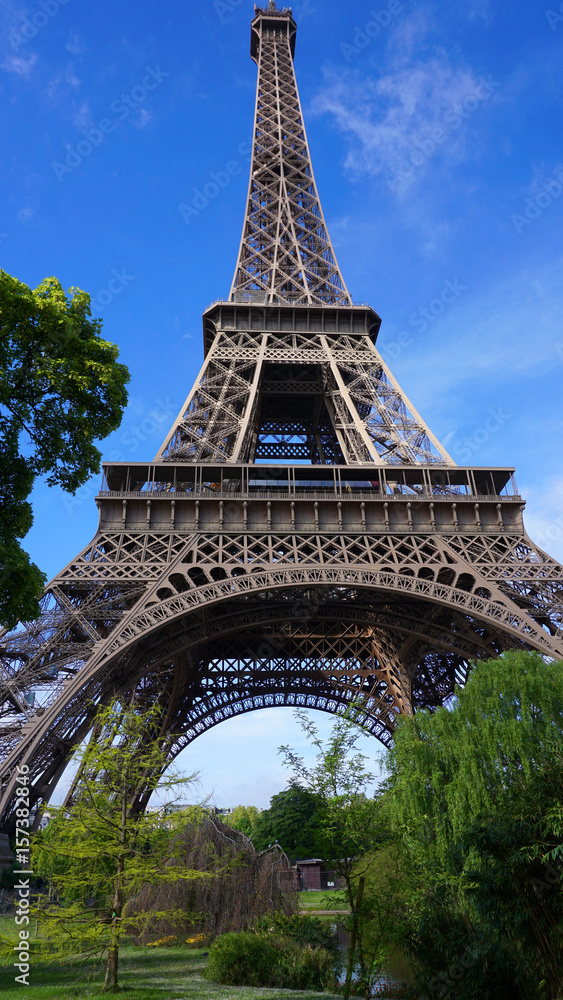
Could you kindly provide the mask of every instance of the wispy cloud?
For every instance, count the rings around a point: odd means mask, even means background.
[[[148,127],[153,122],[155,117],[152,111],[147,108],[143,107],[137,110],[130,118],[131,124],[138,129],[142,130]]]
[[[464,10],[470,20],[480,18],[488,22],[492,20],[492,13],[490,0],[466,0],[465,8],[459,7],[460,11]]]
[[[28,56],[7,55],[0,64],[0,68],[9,73],[15,74],[23,78],[28,79],[37,61],[37,54],[30,53]]]
[[[26,223],[32,220],[35,216],[35,210],[29,206],[26,206],[17,212],[17,219],[22,223]]]
[[[411,163],[415,152],[425,160],[424,149],[434,145],[434,136],[449,129],[451,133],[439,148],[439,155],[450,160],[461,160],[465,153],[466,127],[461,113],[477,93],[480,82],[470,69],[453,68],[444,52],[425,62],[382,75],[378,80],[355,73],[327,70],[325,87],[315,102],[315,111],[332,115],[338,129],[349,136],[351,144],[345,163],[346,169],[354,175],[365,174],[395,179]]]
[[[78,128],[88,128],[92,126],[91,110],[88,102],[82,102],[78,110],[75,114],[73,121],[73,124]]]
[[[66,44],[66,48],[68,52],[75,56],[81,56],[84,50],[81,42],[77,33],[71,32],[69,39]]]
[[[469,66],[454,60],[446,49],[434,43],[429,52],[428,37],[435,31],[431,16],[424,7],[401,19],[392,33],[375,75],[356,65],[347,69],[326,67],[324,84],[312,104],[313,113],[330,115],[337,129],[349,139],[349,148],[344,167],[353,178],[365,175],[385,178],[400,195],[424,173],[430,160],[450,164],[466,158],[472,117],[501,85],[497,81],[483,78]]]
[[[413,346],[401,356],[400,377],[416,387],[414,392],[417,406],[423,412],[432,408],[438,399],[453,409],[454,403],[467,385],[494,386],[496,391],[508,380],[520,377],[524,372],[530,374],[550,371],[561,363],[555,348],[556,332],[560,327],[560,318],[563,305],[563,257],[535,268],[527,267],[496,282],[492,290],[468,290],[450,312],[421,336],[407,321],[405,327],[413,336]],[[396,336],[396,331],[386,332],[384,325],[379,345],[383,353]],[[452,330],[450,335],[445,334],[446,324]]]
[[[563,477],[557,477],[542,482],[540,490],[534,483],[518,483],[527,501],[525,516],[525,525],[529,535],[539,547],[563,563]]]
[[[60,71],[47,82],[45,89],[46,96],[51,100],[54,100],[80,89],[81,82],[71,64],[64,69]]]

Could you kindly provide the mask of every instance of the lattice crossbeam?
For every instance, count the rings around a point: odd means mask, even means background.
[[[348,338],[342,350],[336,338],[318,334],[305,337],[266,331],[245,340],[242,347],[239,331],[219,330],[198,380],[158,454],[157,459],[197,462],[253,462],[258,458],[307,459],[313,464],[454,464],[391,375],[369,337]],[[287,434],[288,416],[300,413],[300,425]],[[267,435],[280,436],[278,447],[267,446]],[[301,439],[292,442],[291,432]]]

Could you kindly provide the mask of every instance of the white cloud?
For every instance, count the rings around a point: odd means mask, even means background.
[[[83,48],[80,42],[78,35],[73,31],[70,36],[69,40],[66,44],[66,48],[72,55],[79,56],[83,53]]]
[[[543,481],[540,490],[536,484],[522,484],[520,488],[527,502],[526,510],[524,515],[526,529],[534,542],[541,548],[563,564],[563,475],[549,480]]]
[[[74,117],[73,124],[78,128],[87,128],[93,126],[90,107],[87,102],[83,102],[80,106]]]
[[[345,74],[327,71],[325,90],[315,99],[315,111],[332,115],[338,128],[350,138],[351,144],[345,166],[352,175],[366,174],[385,177],[394,189],[398,185],[408,187],[435,154],[450,161],[459,161],[464,155],[468,120],[487,97],[481,98],[480,81],[470,70],[452,67],[444,52],[425,63],[419,63],[387,73],[376,79],[363,77],[352,71]],[[439,142],[434,141],[439,133]]]
[[[313,113],[331,115],[336,126],[349,139],[349,150],[345,163],[346,170],[353,176],[369,175],[386,178],[392,189],[401,196],[424,173],[429,161],[460,162],[467,154],[467,141],[472,129],[471,120],[499,89],[499,83],[489,78],[487,84],[472,68],[457,61],[440,45],[428,45],[427,37],[434,27],[428,9],[422,8],[403,18],[389,37],[386,51],[381,51],[377,77],[356,66],[348,69],[327,67],[324,84],[312,104]]]
[[[154,114],[148,109],[143,107],[138,109],[131,117],[131,124],[135,127],[142,130],[148,127],[154,119]]]
[[[481,18],[487,22],[492,21],[492,16],[490,8],[490,0],[466,0],[465,12],[470,20]],[[464,8],[459,7],[460,11],[463,12]]]
[[[9,55],[0,63],[0,67],[7,72],[12,73],[27,79],[30,75],[33,68],[37,61],[37,55],[32,53],[28,56],[21,56]]]
[[[66,70],[60,72],[49,81],[45,88],[45,92],[49,100],[59,96],[59,92],[66,94],[73,90],[78,90],[81,82],[72,67],[68,66]]]
[[[416,406],[423,412],[439,398],[445,400],[448,393],[458,393],[464,384],[490,379],[496,386],[515,376],[552,369],[562,362],[555,333],[561,329],[561,314],[563,307],[563,257],[534,267],[526,267],[497,280],[492,289],[480,290],[466,289],[449,311],[422,334],[410,327],[414,346],[401,356],[401,377],[416,382]],[[396,340],[398,330],[388,332],[384,326],[378,345],[383,355]]]

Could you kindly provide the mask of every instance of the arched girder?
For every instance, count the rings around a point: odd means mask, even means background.
[[[197,607],[214,605],[237,595],[262,594],[297,586],[305,589],[322,586],[374,590],[412,596],[465,613],[506,633],[547,654],[556,656],[563,654],[563,634],[552,636],[518,608],[511,598],[475,571],[469,574],[473,589],[451,586],[433,579],[412,575],[408,572],[385,570],[354,565],[321,567],[303,565],[297,566],[276,566],[265,572],[260,569],[247,571],[241,567],[239,574],[195,589],[190,589],[158,601],[149,594],[142,608],[135,608],[113,633],[103,651],[92,659],[100,660],[132,648],[141,636],[144,642],[148,636],[159,631],[165,624],[182,617]],[[463,576],[458,572],[452,571],[452,576]]]
[[[3,793],[4,809],[11,799],[15,763],[30,762],[42,756],[40,794],[52,783],[47,777],[52,771],[52,754],[45,757],[49,742],[70,747],[76,742],[74,734],[83,730],[79,721],[86,703],[95,703],[109,691],[126,686],[137,672],[139,657],[144,658],[158,641],[166,642],[166,629],[184,619],[186,629],[193,614],[193,641],[205,639],[205,617],[212,607],[217,607],[238,597],[242,600],[259,595],[261,601],[267,602],[271,594],[295,589],[306,594],[315,589],[338,593],[341,604],[353,604],[356,592],[399,595],[443,607],[492,629],[493,634],[506,636],[505,645],[522,645],[553,655],[558,655],[557,643],[499,592],[496,601],[489,597],[399,572],[393,574],[348,565],[344,567],[279,567],[264,573],[256,572],[228,578],[194,590],[188,590],[151,607],[131,611],[92,657],[80,673],[69,681],[61,696],[32,727],[4,764],[3,773],[7,780]],[[476,650],[475,655],[482,655],[482,647]]]
[[[328,604],[324,589],[325,598],[314,605],[314,614],[307,612],[307,606],[291,605],[292,591],[284,591],[280,596],[287,595],[288,601],[262,606],[247,599],[242,607],[235,601],[218,605],[214,616],[209,611],[195,623],[192,617],[179,619],[164,632],[155,633],[151,642],[144,645],[138,656],[146,657],[148,651],[155,650],[162,660],[207,641],[227,637],[244,629],[266,629],[281,622],[296,623],[321,619],[358,628],[389,628],[407,640],[425,642],[437,650],[454,651],[467,656],[493,656],[506,646],[506,641],[500,642],[500,629],[482,625],[482,635],[478,630],[476,621],[468,618],[459,611],[452,612],[445,606],[436,607],[429,602],[412,600],[401,605],[392,602],[383,595],[381,601],[376,601],[372,592],[366,590],[357,593],[353,604]]]

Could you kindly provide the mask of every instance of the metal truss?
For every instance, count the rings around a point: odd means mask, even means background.
[[[294,705],[343,714],[351,703],[361,706],[365,727],[388,746],[400,714],[443,705],[465,681],[472,662],[511,649],[535,649],[546,657],[563,658],[563,568],[527,538],[522,521],[523,503],[509,469],[459,469],[407,399],[375,347],[381,321],[369,306],[354,306],[339,273],[316,192],[293,69],[295,26],[291,13],[272,4],[255,10],[251,49],[259,67],[255,139],[247,217],[230,302],[217,302],[204,313],[205,366],[153,463],[106,464],[98,504],[100,520],[95,538],[48,586],[40,619],[0,636],[0,818],[6,834],[14,829],[17,766],[28,766],[32,800],[48,801],[76,745],[90,734],[98,705],[133,696],[140,707],[158,703],[170,760],[201,733],[231,717],[270,706]]]
[[[366,463],[455,464],[405,396],[368,335],[351,336],[259,330],[245,331],[218,329],[202,371],[157,457],[169,461],[248,463],[262,459],[283,460],[301,459],[314,464],[361,464]],[[252,320],[265,326],[268,320],[267,310],[253,310]]]
[[[270,6],[267,10],[257,9],[252,26],[252,55],[258,66],[258,76],[253,149],[247,209],[240,250],[231,293],[233,301],[275,302],[281,299],[298,304],[320,303],[350,305],[351,300],[341,275],[327,230],[316,187],[293,65],[296,26],[290,11],[278,11]]]
[[[420,706],[435,707],[452,695],[456,683],[463,683],[472,659],[493,656],[508,648],[536,649],[551,657],[563,656],[563,568],[534,546],[513,516],[522,504],[506,500],[512,530],[437,531],[412,533],[407,526],[413,515],[403,503],[397,506],[405,520],[402,532],[367,532],[361,522],[338,531],[206,531],[184,534],[145,532],[102,533],[50,586],[59,603],[36,624],[5,641],[2,660],[10,680],[4,690],[3,762],[5,822],[9,822],[16,763],[29,765],[35,796],[46,799],[57,781],[73,746],[88,733],[96,705],[122,692],[136,690],[138,703],[143,691],[167,706],[171,756],[208,728],[231,716],[271,705],[303,705],[340,713],[352,702],[363,701],[366,726],[385,744],[391,738],[398,715]],[[32,715],[17,696],[35,684],[38,704]],[[123,583],[122,552],[129,552],[128,581]],[[461,503],[442,502],[458,511]]]

